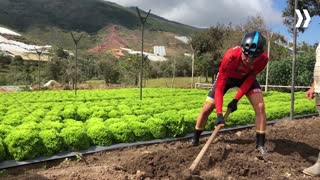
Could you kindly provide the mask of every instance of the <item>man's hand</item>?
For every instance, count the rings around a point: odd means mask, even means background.
[[[306,96],[308,99],[312,99],[314,96],[314,88],[311,87],[306,93]]]
[[[237,106],[238,100],[234,99],[228,104],[228,108],[230,108],[231,112],[233,112],[237,110]]]
[[[215,122],[215,127],[220,124],[222,124],[223,127],[224,125],[224,120],[223,115],[219,113],[218,115],[217,113],[217,118]]]

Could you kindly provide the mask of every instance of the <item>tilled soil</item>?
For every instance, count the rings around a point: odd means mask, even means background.
[[[201,138],[201,146],[195,147],[190,146],[189,141],[177,141],[173,142],[127,148],[113,151],[97,153],[83,156],[85,160],[72,158],[41,163],[3,170],[0,179],[107,179],[113,180],[130,179],[236,179],[320,179],[320,178],[307,176],[302,173],[303,169],[314,164],[315,158],[319,153],[320,141],[320,117],[314,117],[312,118],[280,122],[267,128],[267,141],[266,146],[269,152],[267,156],[261,157],[255,149],[255,132],[254,128],[247,129],[239,131],[220,132],[202,159],[197,169],[195,175],[188,177],[186,171],[199,153],[208,138],[208,137]]]

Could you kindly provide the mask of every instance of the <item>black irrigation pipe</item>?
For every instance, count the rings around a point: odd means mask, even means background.
[[[95,153],[103,151],[108,151],[137,146],[144,145],[148,145],[169,142],[183,140],[191,138],[193,135],[193,133],[189,133],[183,137],[175,138],[171,138],[159,139],[148,141],[140,141],[132,143],[125,143],[117,144],[109,146],[93,146],[85,150],[83,150],[75,152],[69,152],[59,153],[53,156],[39,157],[31,160],[21,161],[10,160],[4,161],[0,163],[0,169],[12,168],[15,167],[37,163],[67,158],[76,156],[79,154],[81,155]],[[227,128],[220,130],[221,132],[225,132],[245,129],[254,127],[254,124],[247,124],[249,125],[245,125]],[[314,116],[319,116],[318,112],[313,114],[309,114],[305,115],[295,116],[295,120],[296,119],[306,118]],[[284,120],[288,120],[291,118],[287,117],[286,118],[269,121],[267,121],[267,125],[272,125],[276,123],[280,122]],[[209,131],[204,131],[201,136],[207,136],[211,134],[213,132]]]

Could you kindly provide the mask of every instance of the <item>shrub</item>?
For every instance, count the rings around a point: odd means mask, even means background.
[[[60,116],[56,115],[47,115],[42,119],[45,121],[61,121],[62,119]]]
[[[155,108],[149,106],[145,106],[147,107],[144,107],[144,112],[147,114],[153,114],[154,112],[154,110]]]
[[[145,122],[147,120],[152,116],[149,115],[141,115],[137,116],[138,120],[138,121],[142,122]]]
[[[42,141],[44,146],[44,150],[43,154],[46,155],[53,155],[53,154],[62,150],[62,139],[59,134],[57,130],[53,129],[52,130],[48,129],[39,132],[39,137],[40,137]]]
[[[235,111],[231,114],[230,115],[226,122],[226,125],[231,126],[239,125],[243,125],[251,123],[253,123],[255,119],[255,115],[253,110],[241,110],[243,109]]]
[[[121,115],[131,115],[132,113],[132,112],[129,106],[125,105],[119,105],[118,108]]]
[[[85,128],[80,126],[72,126],[70,125],[61,130],[61,132],[60,134],[63,139],[64,144],[68,150],[74,151],[75,150],[85,149],[89,147],[90,143]]]
[[[178,114],[178,112],[174,110],[168,110],[170,111],[166,111],[157,115],[157,118],[159,118],[163,120],[165,125],[168,130],[168,135],[171,137],[175,137],[183,135],[185,132],[185,127],[183,123],[183,118],[182,116]]]
[[[106,126],[107,127],[108,127],[113,124],[116,123],[121,122],[123,121],[119,118],[108,118],[110,119],[106,119],[104,122],[104,123]]]
[[[40,122],[41,118],[39,117],[34,116],[31,114],[23,118],[23,122]]]
[[[39,118],[43,118],[47,112],[47,110],[39,109],[38,109],[32,112],[32,114],[33,116]]]
[[[3,140],[4,139],[0,138],[0,161],[6,160],[7,154],[6,156],[6,151]]]
[[[89,108],[83,107],[80,108],[80,106],[77,110],[77,114],[80,120],[84,121],[88,118],[89,118],[92,112]]]
[[[0,124],[0,138],[4,138],[3,139],[15,128],[12,126],[4,124]]]
[[[88,125],[87,128],[87,132],[88,136],[93,144],[95,145],[99,145],[106,146],[110,145],[113,143],[113,139],[112,132],[106,127],[102,121],[101,122],[97,122],[93,124]]]
[[[111,124],[108,128],[112,133],[115,138],[115,141],[119,143],[130,142],[131,142],[135,141],[135,137],[131,127],[126,123],[124,122],[118,122]]]
[[[53,109],[47,113],[46,116],[60,116],[61,112],[62,111],[57,109]]]
[[[196,122],[198,114],[193,112],[191,112],[184,115],[185,133],[186,132],[192,132],[194,129]],[[206,123],[209,124],[209,123],[210,122]]]
[[[146,125],[153,136],[153,137],[158,139],[165,138],[167,135],[167,130],[163,121],[164,120],[162,120],[158,118],[150,118],[145,122],[146,124]]]
[[[317,112],[315,108],[314,101],[311,101],[307,102],[307,103],[299,99],[295,101],[295,113],[298,114],[308,114]]]
[[[138,117],[134,115],[125,115],[121,117],[121,120],[126,122],[139,121]]]
[[[4,140],[10,154],[11,155],[12,155],[15,160],[19,160],[30,159],[40,155],[43,150],[43,147],[41,139],[40,139],[38,131],[36,131],[28,129],[18,129],[20,130],[15,130],[10,133]]]
[[[109,111],[113,110],[113,106],[105,106],[104,109],[106,112],[111,112]]]
[[[119,115],[118,111],[113,109],[114,110],[112,110],[108,113],[108,117],[113,118],[115,118],[119,116]]]
[[[68,108],[64,109],[61,113],[61,116],[65,119],[69,118],[73,119],[71,118],[75,118],[76,112],[77,111],[73,108]]]
[[[136,109],[138,110],[134,110],[134,114],[137,116],[145,114],[144,110],[140,109]]]
[[[94,117],[98,118],[101,118],[106,119],[108,117],[107,113],[103,110],[96,110],[98,111],[94,111],[91,116],[91,118],[96,118]]]
[[[38,123],[33,121],[29,121],[31,122],[27,122],[23,123],[15,128],[17,130],[21,130],[23,129],[35,131],[39,131],[40,129],[40,127]]]
[[[268,108],[266,113],[267,115],[267,120],[274,120],[279,119],[285,117],[287,117],[290,113],[290,108],[285,106],[276,107],[278,106],[272,108]]]
[[[136,140],[139,140],[144,141],[152,139],[152,135],[147,125],[141,122],[136,121],[132,121],[127,124],[133,129],[133,131],[134,135]]]
[[[99,123],[103,123],[103,119],[99,118],[91,118],[89,119],[85,122],[86,127],[87,126],[88,127]]]
[[[61,130],[64,126],[64,124],[60,122],[54,121],[42,121],[39,125],[40,129],[43,130],[54,130],[58,132],[62,131]]]
[[[82,121],[77,121],[73,119],[65,119],[64,121],[63,119],[64,127],[75,127],[84,128],[84,125]]]
[[[23,118],[24,118],[23,114],[16,112],[17,113],[10,114],[6,113],[9,114],[4,117],[3,118],[1,123],[3,124],[12,125],[10,126],[15,126],[19,125],[23,122]]]

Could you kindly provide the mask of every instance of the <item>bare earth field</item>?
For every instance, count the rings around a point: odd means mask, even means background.
[[[320,179],[320,177],[311,177],[307,176],[302,173],[303,168],[310,166],[315,162],[312,156],[317,156],[319,152],[320,142],[320,117],[315,117],[311,118],[280,122],[267,128],[267,141],[266,146],[270,153],[266,157],[261,158],[255,149],[255,133],[254,129],[247,129],[239,131],[225,132],[219,133],[218,137],[210,146],[197,169],[197,175],[191,177],[185,176],[184,172],[191,164],[198,154],[205,143],[208,137],[201,138],[202,145],[198,147],[193,147],[189,145],[189,141],[177,141],[169,143],[165,143],[127,148],[108,152],[103,152],[87,155],[81,160],[74,158],[65,159],[35,164],[8,169],[2,172],[0,179],[15,179],[19,180],[26,179],[106,179],[114,180],[129,179],[232,179],[236,180],[241,179]]]

